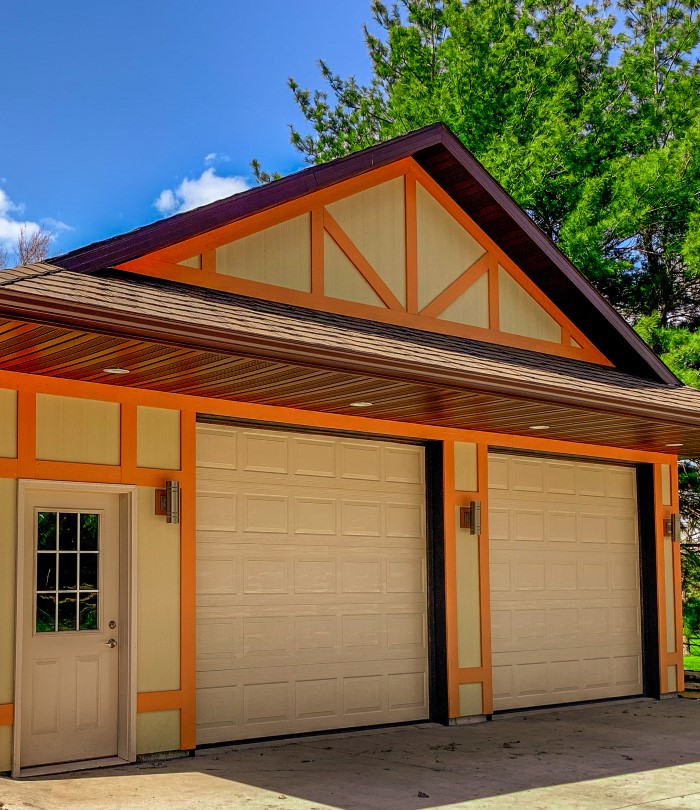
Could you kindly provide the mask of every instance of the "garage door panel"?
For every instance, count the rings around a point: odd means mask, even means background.
[[[492,455],[490,470],[496,470],[497,487],[490,487],[489,521],[490,539],[491,603],[495,709],[512,708],[641,693],[641,631],[637,519],[634,470],[600,464]]]
[[[229,465],[221,451],[200,451],[198,475],[198,579],[197,636],[198,742],[212,742],[358,725],[421,719],[427,716],[427,630],[424,473],[422,448],[377,442],[216,427],[212,435],[217,442],[227,430],[236,433],[236,441],[226,444],[239,454]],[[201,428],[209,439],[212,425]]]

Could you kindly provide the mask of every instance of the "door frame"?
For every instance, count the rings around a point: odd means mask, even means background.
[[[24,615],[22,610],[25,584],[25,505],[27,494],[39,491],[117,495],[119,499],[119,619],[123,634],[119,650],[119,690],[117,744],[117,756],[106,759],[76,762],[75,769],[136,761],[136,561],[137,513],[136,509],[137,489],[135,485],[108,484],[27,479],[18,479],[17,541],[15,635],[14,711],[12,777],[40,773],[63,772],[72,770],[70,763],[57,766],[50,765],[21,769],[21,719]]]

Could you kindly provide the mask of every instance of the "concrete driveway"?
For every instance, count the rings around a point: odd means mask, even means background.
[[[212,748],[199,752],[195,758],[148,762],[113,769],[19,781],[0,778],[0,810],[79,808],[87,810],[224,808],[236,810],[349,810],[375,808],[386,810],[443,810],[461,808],[536,810],[635,810],[700,810],[700,700],[669,699],[661,702],[638,700],[530,713],[476,725],[444,727],[429,724],[299,739],[289,742]]]

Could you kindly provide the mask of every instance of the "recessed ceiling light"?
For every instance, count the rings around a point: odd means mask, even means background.
[[[369,407],[373,405],[373,403],[368,401],[355,401],[357,402],[352,402],[350,403],[350,407],[358,408],[362,408]]]
[[[682,447],[683,445],[683,443],[682,443],[678,442],[680,443],[667,443],[666,446],[669,447]]]
[[[131,372],[127,369],[116,367],[109,367],[102,370],[106,373],[117,375],[125,375]]]
[[[548,430],[550,426],[546,425],[533,425],[528,427],[531,430]]]

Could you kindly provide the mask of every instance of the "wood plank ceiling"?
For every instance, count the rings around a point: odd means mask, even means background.
[[[538,436],[564,440],[667,452],[670,442],[683,442],[683,455],[700,455],[700,432],[697,428],[652,418],[608,414],[590,409],[561,406],[532,400],[452,389],[447,386],[387,378],[264,359],[174,347],[156,343],[2,319],[0,323],[0,368],[10,371],[189,395],[352,415],[360,413],[349,404],[359,400],[373,403],[360,411],[365,417],[514,434],[534,435],[528,428],[535,423],[550,426]],[[129,368],[129,375],[112,376],[103,370],[110,367]]]

